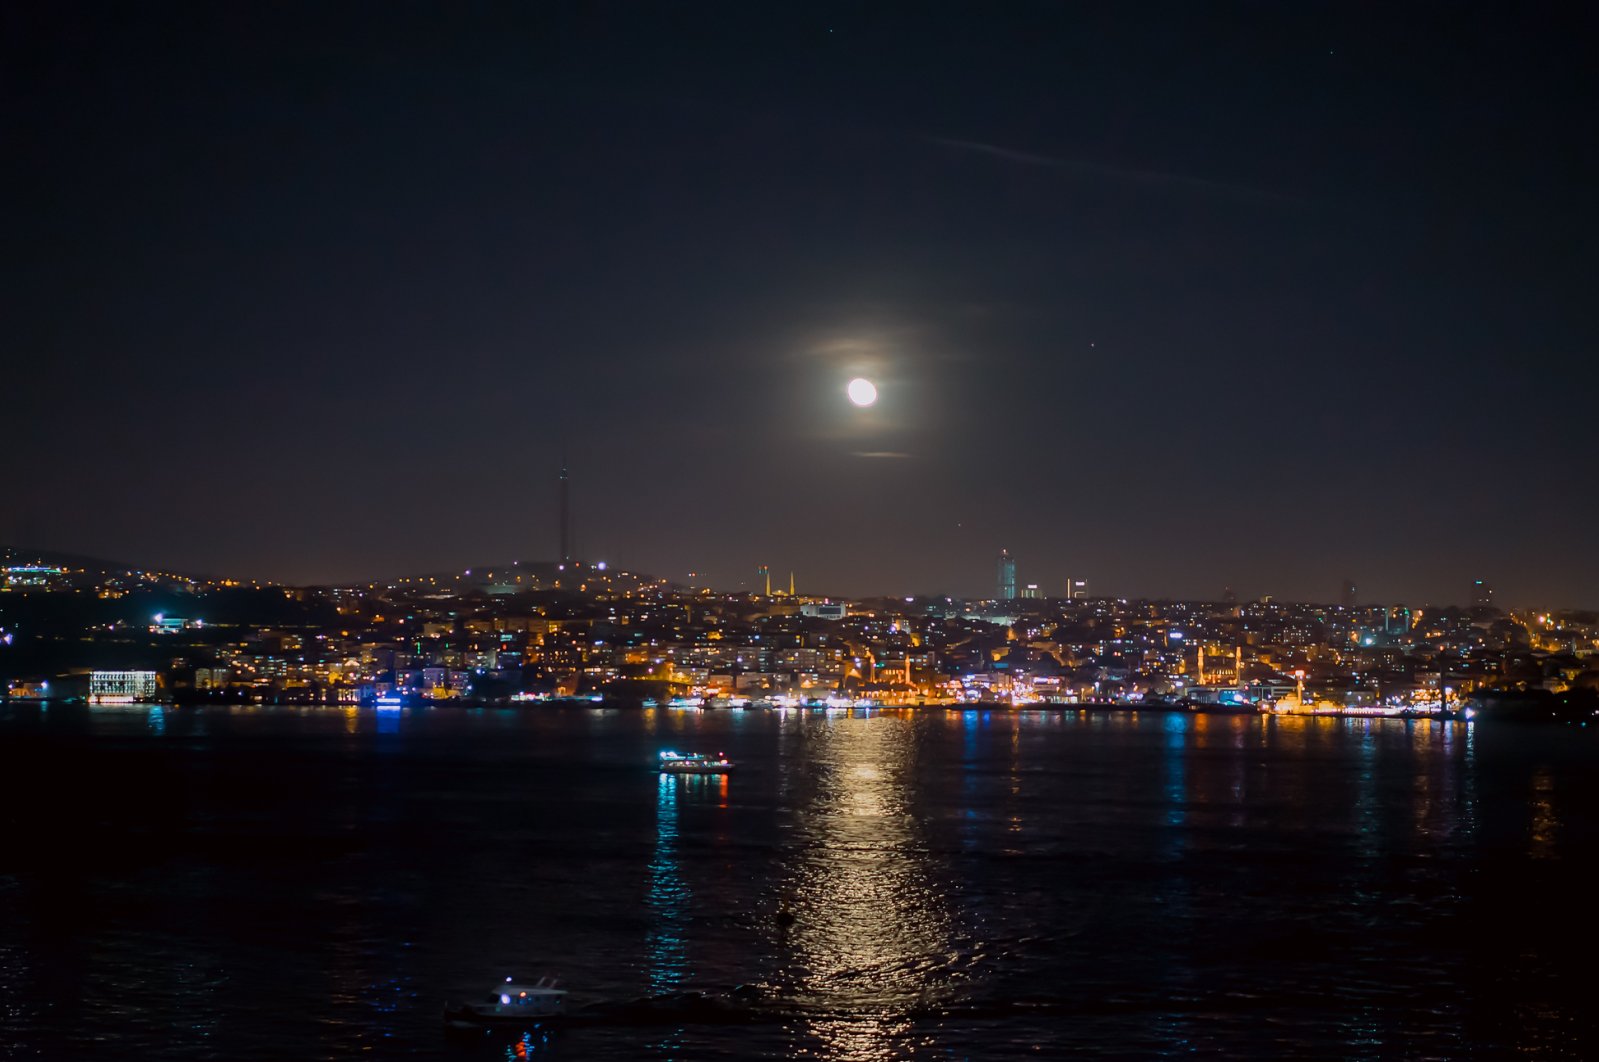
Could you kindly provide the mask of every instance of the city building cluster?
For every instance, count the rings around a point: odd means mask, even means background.
[[[1599,691],[1599,613],[1501,610],[1484,583],[1472,583],[1470,604],[1417,607],[1355,604],[1350,585],[1337,605],[1252,600],[1156,601],[1088,596],[1086,582],[1075,579],[1056,597],[1022,592],[1010,554],[1002,555],[994,598],[911,597],[844,600],[798,594],[761,568],[755,591],[730,593],[676,584],[581,561],[515,564],[356,586],[287,587],[82,568],[10,551],[0,569],[0,688],[13,700],[79,698],[104,703],[150,701],[372,705],[527,704],[566,699],[681,707],[759,706],[1088,705],[1317,713],[1468,713],[1513,703],[1558,708]]]

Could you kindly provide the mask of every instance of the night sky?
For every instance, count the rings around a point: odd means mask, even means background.
[[[6,216],[1,540],[232,577],[334,582],[556,555],[556,472],[568,453],[579,555],[673,578],[752,588],[760,562],[808,592],[990,594],[1000,547],[1018,556],[1020,580],[1056,594],[1069,574],[1120,596],[1335,599],[1346,576],[1364,601],[1465,602],[1470,579],[1490,579],[1505,603],[1599,606],[1599,466],[1595,436],[1599,205],[1593,37],[1578,5],[1016,4],[995,5],[11,4],[2,16]],[[875,379],[880,402],[860,411],[843,394],[851,376]]]

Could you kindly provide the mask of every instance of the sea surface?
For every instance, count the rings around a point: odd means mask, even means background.
[[[1599,734],[1587,729],[1456,722],[1061,711],[812,712],[442,708],[418,710],[91,708],[0,706],[0,1057],[11,1059],[506,1059],[579,1059],[1398,1058],[1599,1057],[1593,858],[1599,833]],[[446,1035],[442,1003],[540,972],[562,976],[584,1021],[565,1027]],[[652,764],[663,749],[727,753],[738,769],[722,778],[661,777]]]

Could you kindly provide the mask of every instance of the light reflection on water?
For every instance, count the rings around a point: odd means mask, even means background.
[[[1359,767],[1357,777],[1355,799],[1355,834],[1358,852],[1363,859],[1377,858],[1382,837],[1380,818],[1378,779],[1376,773],[1379,767],[1377,733],[1380,724],[1366,718],[1348,720],[1347,726],[1359,733]]]
[[[1531,794],[1529,800],[1531,811],[1529,854],[1534,859],[1548,859],[1553,857],[1556,849],[1556,839],[1560,823],[1553,794],[1554,784],[1548,764],[1537,766],[1531,781]]]
[[[961,772],[963,830],[962,837],[964,846],[969,850],[975,850],[980,843],[981,829],[978,823],[977,797],[979,781],[978,771],[979,743],[979,727],[987,719],[987,713],[974,709],[967,709],[960,714],[963,738]]]
[[[460,1059],[439,1037],[436,1006],[447,988],[525,958],[549,959],[588,1000],[668,1000],[697,992],[759,1001],[751,1024],[653,1019],[562,1031],[547,1045],[553,1058],[835,1058],[1218,1055],[1259,1057],[1592,1056],[1597,1039],[1577,984],[1557,976],[1587,896],[1574,859],[1595,841],[1590,736],[1426,721],[1049,712],[698,713],[589,711],[170,711],[159,734],[149,712],[9,715],[56,741],[77,717],[90,736],[15,787],[0,893],[0,1056],[55,1057],[121,1036],[127,1057],[345,1058],[355,1053]],[[657,750],[725,750],[741,766],[732,776],[664,777],[651,770]],[[64,865],[57,840],[70,829],[96,837],[94,851]]]
[[[682,875],[677,852],[679,841],[679,806],[684,782],[699,782],[699,778],[682,778],[662,772],[658,776],[656,790],[656,841],[649,871],[649,889],[647,905],[651,918],[647,947],[650,993],[657,998],[677,991],[691,978],[687,957],[686,935],[692,911],[692,893]],[[681,1030],[667,1029],[661,1039],[647,1045],[662,1058],[673,1058],[681,1048]]]
[[[1187,796],[1185,787],[1187,735],[1192,719],[1184,713],[1170,713],[1165,718],[1163,728],[1165,732],[1163,765],[1167,825],[1173,828],[1169,835],[1170,855],[1174,858],[1180,853],[1183,837],[1180,830],[1186,820],[1186,804]]]
[[[1165,879],[1160,891],[1164,915],[1178,932],[1195,917],[1191,902],[1191,885],[1181,862],[1189,839],[1185,827],[1189,818],[1188,760],[1191,742],[1198,744],[1194,717],[1184,713],[1169,713],[1160,722],[1164,739],[1162,760],[1166,826],[1162,857]],[[1184,1053],[1190,1049],[1191,1031],[1186,1015],[1175,1012],[1160,1015],[1154,1024],[1154,1031],[1164,1050]],[[1184,998],[1192,995],[1194,975],[1184,950],[1174,949],[1162,975],[1165,993],[1174,998]]]
[[[676,989],[688,978],[685,935],[692,895],[680,872],[677,855],[680,782],[686,780],[663,772],[659,775],[656,790],[656,842],[649,869],[650,881],[647,904],[652,916],[648,945],[650,991],[659,995]]]
[[[819,1041],[816,1054],[824,1058],[867,1059],[903,1057],[912,1023],[901,1013],[945,997],[952,978],[950,919],[908,802],[909,776],[916,766],[912,727],[849,718],[825,732],[813,760],[821,769],[820,783],[803,818],[803,844],[792,863],[787,889],[797,898],[796,919],[789,934],[790,964],[779,976],[781,986],[811,1009],[830,1015],[812,1020],[807,1031]]]

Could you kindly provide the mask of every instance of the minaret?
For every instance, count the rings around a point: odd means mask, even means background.
[[[563,453],[559,482],[559,537],[560,563],[567,563],[571,561],[569,491],[569,474],[565,458]]]
[[[791,598],[795,596],[795,589],[794,574],[792,570],[790,574],[788,595]]]

